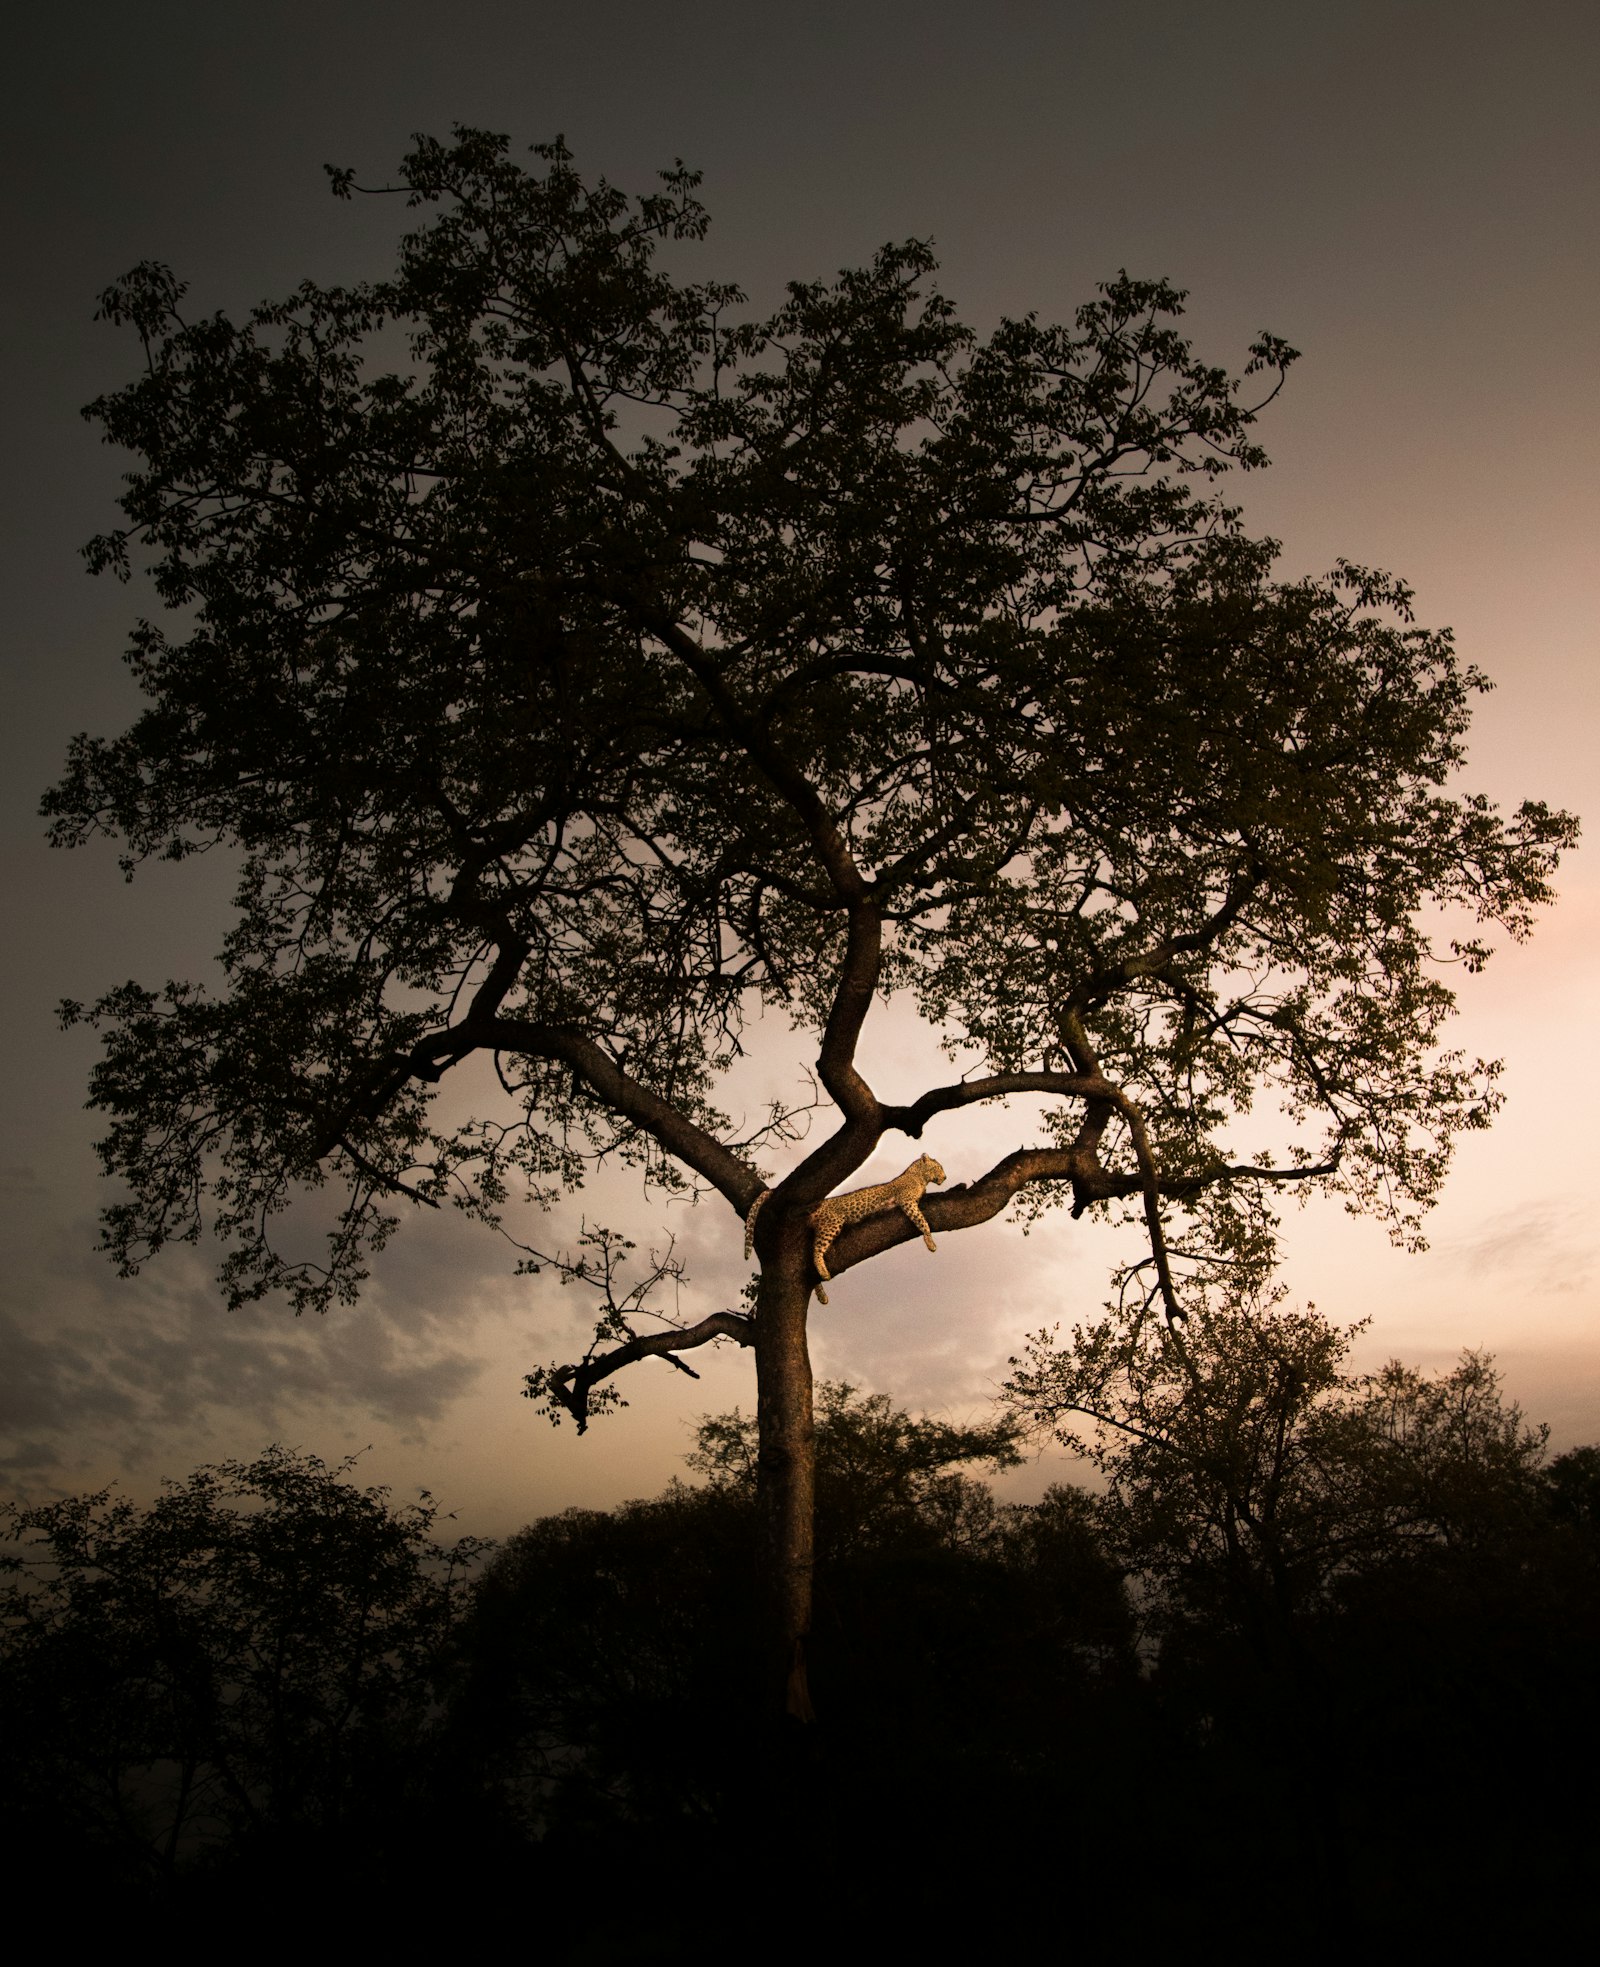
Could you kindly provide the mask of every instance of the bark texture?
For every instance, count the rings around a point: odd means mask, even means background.
[[[796,1722],[809,1724],[814,1718],[809,1689],[807,1652],[811,1627],[814,1550],[815,1453],[812,1373],[807,1344],[806,1324],[809,1290],[802,1247],[803,1225],[795,1224],[783,1238],[779,1258],[762,1271],[755,1336],[758,1395],[758,1495],[763,1525],[763,1557],[776,1681],[783,1685],[785,1713]]]

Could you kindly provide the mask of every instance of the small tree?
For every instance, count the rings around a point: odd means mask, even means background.
[[[445,1547],[433,1539],[438,1507],[430,1498],[395,1508],[386,1489],[356,1487],[350,1459],[333,1466],[274,1447],[253,1461],[203,1466],[144,1510],[105,1491],[41,1506],[0,1508],[0,1566],[11,1578],[0,1592],[0,1673],[7,1721],[7,1803],[21,1806],[21,1822],[59,1848],[85,1841],[111,1855],[137,1883],[168,1879],[181,1861],[218,1847],[295,1833],[358,1837],[398,1801],[423,1739],[463,1608],[463,1583],[485,1545],[468,1537]]]
[[[867,1394],[846,1382],[824,1382],[817,1390],[815,1409],[818,1552],[836,1561],[896,1540],[927,1538],[952,1547],[987,1537],[995,1513],[988,1487],[960,1471],[975,1463],[998,1471],[1021,1464],[1014,1428],[1008,1422],[968,1428],[911,1415],[882,1394]],[[702,1419],[687,1463],[716,1492],[755,1501],[759,1486],[759,1431],[756,1418],[738,1411]]]
[[[1363,1929],[1403,1930],[1422,1913],[1431,1932],[1468,1906],[1481,1917],[1485,1877],[1512,1902],[1558,1902],[1586,1875],[1595,1832],[1593,1808],[1530,1810],[1526,1798],[1567,1793],[1571,1768],[1588,1766],[1599,1716],[1590,1665],[1600,1612],[1600,1567],[1569,1500],[1582,1487],[1581,1450],[1544,1470],[1545,1437],[1504,1394],[1491,1362],[1471,1352],[1437,1375],[1392,1362],[1372,1374],[1349,1369],[1353,1331],[1280,1303],[1189,1291],[1190,1321],[1178,1332],[1133,1300],[1064,1340],[1042,1335],[1018,1364],[1009,1391],[1019,1409],[1098,1461],[1108,1480],[1095,1525],[1127,1572],[1146,1633],[1158,1642],[1145,1688],[1158,1726],[1138,1770],[1142,1797],[1186,1828],[1163,1884],[1175,1909],[1247,1850],[1263,1904],[1293,1919],[1310,1903]]]
[[[835,1122],[785,1172],[756,1222],[754,1303],[646,1331],[604,1252],[605,1314],[588,1355],[532,1374],[531,1391],[582,1426],[620,1368],[722,1338],[753,1347],[773,1637],[793,1715],[806,1716],[814,1454],[806,1312],[818,1279],[808,1218],[887,1138],[943,1126],[960,1180],[922,1205],[936,1233],[1068,1201],[1076,1216],[1138,1205],[1167,1315],[1180,1310],[1161,1212],[1192,1218],[1189,1238],[1265,1262],[1277,1189],[1329,1189],[1414,1238],[1458,1135],[1494,1112],[1493,1069],[1436,1049],[1453,998],[1441,967],[1485,960],[1485,923],[1524,935],[1574,823],[1536,804],[1502,820],[1484,799],[1447,796],[1480,676],[1411,620],[1402,584],[1344,564],[1328,579],[1280,583],[1214,481],[1260,463],[1247,384],[1199,361],[1175,328],[1180,293],[1121,275],[1064,328],[1023,318],[979,338],[934,288],[928,248],[902,244],[752,320],[735,288],[662,270],[707,224],[681,166],[640,202],[581,182],[559,143],[526,173],[498,137],[462,130],[451,145],[419,139],[397,189],[430,212],[387,282],[300,290],[246,319],[185,318],[173,274],[147,264],[107,292],[102,312],[140,333],[145,373],[89,412],[134,456],[121,527],[90,547],[91,564],[126,576],[137,547],[180,628],[139,624],[129,657],[151,706],[121,739],[80,739],[48,808],[59,844],[117,834],[132,865],[227,843],[242,859],[222,987],[123,985],[86,1012],[107,1034],[92,1097],[113,1118],[103,1162],[124,1184],[106,1239],[125,1271],[211,1214],[231,1303],[281,1286],[299,1308],[350,1296],[402,1207],[454,1203],[491,1220],[518,1189],[545,1203],[615,1155],[664,1188],[714,1191],[739,1234],[800,1116],[781,1105],[751,1134],[715,1104],[752,1006],[777,1006],[799,1033]],[[876,997],[906,998],[963,1064],[905,1106],[880,1101],[859,1054]],[[983,1170],[964,1167],[950,1115],[1017,1095],[1050,1103],[1042,1134]],[[320,1267],[289,1260],[270,1235],[292,1193],[333,1179],[346,1197]],[[494,1061],[503,1107],[448,1127],[432,1102],[442,1080],[479,1054]],[[827,1261],[841,1275],[916,1232],[905,1214],[880,1208],[844,1229]],[[1276,1146],[1242,1157],[1229,1130],[1259,1097],[1285,1111]],[[1272,394],[1294,351],[1263,335],[1244,366]]]
[[[1491,1360],[1473,1352],[1436,1379],[1394,1360],[1374,1374],[1353,1375],[1345,1363],[1361,1327],[1337,1328],[1311,1307],[1287,1312],[1280,1300],[1201,1291],[1191,1296],[1193,1319],[1179,1332],[1135,1301],[1061,1342],[1041,1333],[1015,1366],[1005,1394],[1018,1420],[1088,1456],[1110,1481],[1103,1525],[1120,1558],[1144,1581],[1159,1622],[1241,1631],[1269,1663],[1296,1649],[1299,1625],[1355,1574],[1392,1565],[1409,1552],[1462,1544],[1530,1525],[1544,1508],[1540,1472],[1547,1434],[1504,1401]]]

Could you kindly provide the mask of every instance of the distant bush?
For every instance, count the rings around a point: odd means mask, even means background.
[[[295,1845],[348,1858],[351,1845],[378,1843],[429,1774],[424,1749],[436,1728],[471,1571],[486,1547],[479,1540],[434,1541],[438,1507],[429,1497],[397,1507],[386,1490],[352,1482],[353,1458],[334,1465],[275,1446],[253,1461],[203,1466],[143,1509],[106,1491],[32,1508],[5,1506],[0,1674],[4,1697],[10,1846],[91,1859],[97,1874],[130,1890],[160,1889],[180,1871]]]

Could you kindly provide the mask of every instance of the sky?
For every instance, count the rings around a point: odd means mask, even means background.
[[[514,1250],[464,1223],[408,1223],[357,1308],[298,1323],[278,1304],[225,1314],[203,1252],[173,1250],[125,1281],[95,1251],[97,1117],[82,1108],[94,1038],[56,1028],[58,1000],[202,971],[226,925],[225,872],[201,862],[120,879],[111,847],[50,853],[36,809],[76,730],[117,731],[137,706],[119,654],[152,595],[87,577],[77,548],[112,521],[120,463],[77,410],[132,375],[133,343],[92,319],[97,292],[139,259],[165,259],[189,282],[192,309],[238,312],[299,282],[381,276],[404,218],[389,201],[331,200],[324,162],[382,183],[416,132],[489,126],[524,146],[563,132],[583,172],[641,192],[678,157],[700,171],[714,225],[696,274],[739,281],[758,306],[902,237],[932,238],[946,291],[980,331],[1009,313],[1065,318],[1121,267],[1189,289],[1188,330],[1207,357],[1236,367],[1262,327],[1304,352],[1259,431],[1274,467],[1237,485],[1251,530],[1281,539],[1286,575],[1323,571],[1338,557],[1394,569],[1497,687],[1478,712],[1466,787],[1598,815],[1595,559],[1600,368],[1600,172],[1595,171],[1600,15],[1587,0],[1328,0],[1313,9],[1243,0],[949,4],[515,4],[66,4],[9,23],[3,106],[4,294],[0,799],[9,959],[0,972],[9,1053],[0,1170],[0,1488],[43,1496],[117,1480],[138,1496],[195,1465],[283,1441],[331,1459],[361,1449],[363,1479],[434,1491],[468,1529],[497,1534],[546,1511],[654,1492],[676,1471],[694,1416],[754,1402],[748,1354],[705,1349],[700,1386],[648,1363],[628,1378],[630,1409],[579,1438],[547,1426],[518,1395],[523,1372],[569,1350],[585,1323],[571,1291],[513,1275]],[[1506,1111],[1463,1147],[1421,1256],[1325,1203],[1290,1217],[1284,1282],[1340,1322],[1369,1319],[1355,1356],[1443,1366],[1467,1345],[1495,1352],[1510,1390],[1561,1446],[1600,1438],[1600,1244],[1596,1229],[1600,888],[1591,847],[1573,857],[1534,939],[1467,982],[1453,1043],[1505,1061]],[[1109,1234],[1057,1218],[1025,1238],[1006,1222],[890,1254],[841,1284],[813,1324],[817,1368],[955,1419],[980,1416],[1025,1333],[1094,1315],[1118,1249]],[[724,1206],[669,1210],[617,1181],[546,1228],[559,1241],[587,1214],[686,1258],[692,1308],[736,1303],[745,1268]],[[967,1114],[930,1144],[960,1180],[1015,1144],[1022,1115]],[[924,1064],[915,1032],[883,1016],[869,1032],[882,1097],[912,1092]],[[806,1059],[776,1027],[756,1047],[759,1069],[787,1085]],[[1024,1498],[1064,1468],[1046,1455],[1002,1484]],[[897,1172],[900,1141],[863,1178]]]

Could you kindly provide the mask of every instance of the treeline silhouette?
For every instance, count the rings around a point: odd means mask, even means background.
[[[1167,1939],[1208,1925],[1298,1944],[1320,1930],[1427,1936],[1502,1923],[1530,1937],[1574,1908],[1592,1862],[1600,1604],[1600,1447],[1550,1457],[1481,1356],[1432,1378],[1397,1367],[1360,1379],[1338,1370],[1311,1391],[1281,1371],[1302,1323],[1280,1324],[1252,1379],[1239,1329],[1196,1336],[1229,1352],[1230,1410],[1211,1377],[1205,1453],[1177,1460],[1155,1433],[1102,1428],[1105,1489],[1054,1486],[1036,1506],[1002,1504],[975,1470],[1016,1464],[1024,1449],[1014,1421],[967,1428],[916,1418],[845,1384],[820,1389],[815,1742],[768,1724],[758,1612],[754,1423],[738,1413],[702,1420],[685,1481],[648,1501],[539,1519],[498,1548],[445,1540],[434,1500],[399,1506],[355,1470],[283,1450],[199,1470],[144,1510],[104,1493],[8,1513],[4,1688],[6,1845],[20,1881],[77,1909],[184,1924],[345,1917],[357,1930],[449,1933],[493,1905],[555,1959],[683,1959],[780,1921],[922,1943]],[[1168,1411],[1168,1445],[1179,1440],[1194,1399]]]

